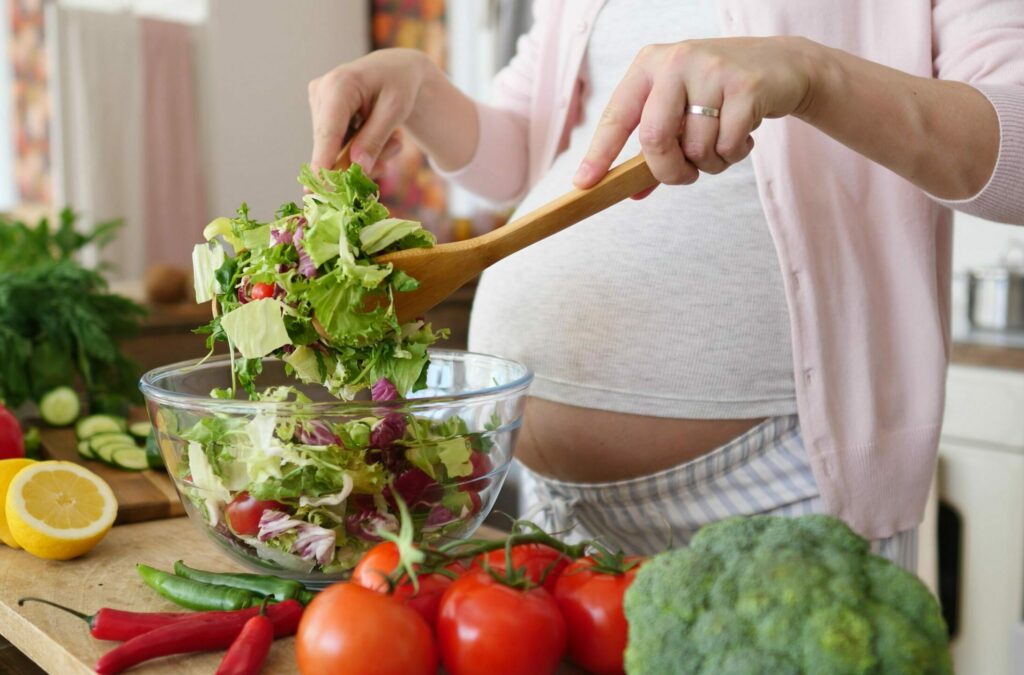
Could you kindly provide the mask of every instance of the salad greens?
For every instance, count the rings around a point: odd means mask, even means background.
[[[372,256],[406,248],[432,246],[435,238],[418,223],[391,217],[378,200],[376,185],[355,165],[345,171],[300,172],[299,182],[311,191],[300,204],[284,204],[270,223],[255,221],[244,204],[234,219],[218,218],[205,229],[206,242],[195,247],[193,254],[196,300],[213,302],[214,318],[199,331],[209,334],[208,345],[227,340],[232,357],[233,387],[210,392],[216,398],[234,398],[236,381],[253,400],[286,403],[248,415],[210,414],[176,430],[185,447],[175,470],[184,494],[212,529],[235,548],[284,569],[300,573],[345,571],[385,533],[399,530],[398,514],[407,506],[416,537],[451,536],[479,512],[492,483],[490,453],[498,420],[475,434],[459,416],[441,420],[420,418],[402,410],[400,399],[425,385],[430,346],[447,334],[422,321],[399,324],[394,313],[394,294],[416,289],[417,281],[388,264],[376,264]],[[267,355],[283,361],[286,373],[306,385],[323,386],[338,398],[349,399],[367,388],[374,402],[364,416],[315,417],[305,409],[310,399],[295,387],[256,388]]]
[[[409,508],[418,537],[449,536],[482,508],[481,492],[489,486],[488,432],[470,433],[465,422],[456,416],[438,423],[381,409],[379,415],[330,422],[299,413],[284,417],[265,411],[250,417],[206,416],[179,435],[188,446],[177,469],[186,496],[211,527],[239,548],[286,569],[299,572],[340,572],[354,565],[362,553],[379,540],[381,532],[398,532],[398,499]],[[262,503],[258,526],[248,530],[235,516],[236,509],[251,499]],[[261,400],[310,402],[302,393],[290,388],[276,388],[256,396]]]
[[[234,219],[217,218],[203,232],[209,243],[197,245],[192,253],[197,303],[213,300],[215,317],[199,331],[209,335],[208,346],[223,339],[242,356],[233,368],[238,383],[253,397],[263,357],[273,355],[285,360],[289,373],[304,383],[322,384],[334,395],[348,400],[380,378],[389,379],[403,396],[422,387],[428,361],[427,348],[446,335],[421,320],[400,325],[394,313],[393,294],[417,289],[417,281],[390,264],[375,264],[373,256],[404,249],[433,246],[435,237],[417,222],[389,217],[387,209],[378,200],[377,187],[356,164],[344,171],[322,170],[318,176],[304,165],[298,181],[310,191],[300,205],[284,203],[271,224],[253,220],[244,204]]]

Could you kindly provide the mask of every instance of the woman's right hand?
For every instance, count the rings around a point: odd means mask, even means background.
[[[358,117],[362,122],[351,146],[351,159],[372,175],[400,147],[399,129],[405,125],[416,141],[443,167],[460,166],[468,162],[476,145],[476,114],[471,101],[449,83],[443,72],[422,52],[410,49],[386,49],[373,52],[352,62],[339,66],[308,84],[309,100],[312,116],[314,143],[311,165],[314,171],[333,166],[353,119]]]

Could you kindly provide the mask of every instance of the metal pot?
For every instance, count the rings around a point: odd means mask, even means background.
[[[971,270],[968,274],[968,317],[973,328],[1005,331],[1024,330],[1024,264],[1010,264],[1008,255],[1002,266]]]

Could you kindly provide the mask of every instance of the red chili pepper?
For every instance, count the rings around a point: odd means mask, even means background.
[[[102,656],[96,664],[96,671],[103,675],[119,673],[147,660],[175,654],[226,649],[232,644],[242,631],[251,616],[244,616],[239,612],[210,612],[197,614],[192,618],[175,622],[131,639]],[[292,635],[296,632],[304,607],[294,599],[267,607],[267,617],[272,624],[274,638]]]
[[[274,627],[272,622],[263,612],[262,606],[259,614],[249,619],[219,665],[216,675],[258,675],[262,669],[274,638]]]
[[[102,608],[91,616],[43,598],[27,597],[18,600],[18,605],[22,606],[26,601],[38,602],[55,607],[86,621],[90,628],[90,634],[95,638],[103,640],[124,641],[158,628],[186,619],[198,616],[196,612],[186,612],[146,613],[126,611],[108,608]],[[258,609],[253,608],[240,611],[247,616],[253,615]],[[222,614],[226,613],[211,612],[207,614]]]
[[[235,616],[243,622],[257,615],[260,610],[256,607],[230,611],[183,612],[152,612],[146,613],[104,608],[90,615],[42,598],[26,597],[18,601],[19,606],[31,601],[47,604],[73,615],[87,622],[90,628],[90,634],[97,639],[113,641],[125,641],[159,628],[186,620],[190,620],[202,617],[221,618]]]

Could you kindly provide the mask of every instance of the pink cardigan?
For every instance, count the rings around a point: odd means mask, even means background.
[[[993,103],[1000,121],[1001,145],[996,168],[987,185],[974,198],[944,203],[795,118],[766,121],[756,133],[757,148],[753,155],[760,195],[782,267],[792,329],[797,401],[803,434],[826,509],[869,538],[883,538],[920,522],[934,467],[944,403],[944,383],[949,354],[950,207],[1003,222],[1024,222],[1024,0],[773,0],[719,0],[719,16],[724,35],[800,35],[913,74],[973,83]],[[540,0],[534,4],[535,25],[519,42],[516,58],[497,77],[493,104],[479,104],[480,142],[471,163],[447,176],[467,188],[495,202],[515,202],[547,170],[579,114],[576,96],[579,69],[593,24],[604,0]]]

